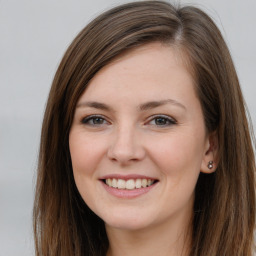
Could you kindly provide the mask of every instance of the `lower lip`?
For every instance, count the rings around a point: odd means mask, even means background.
[[[103,186],[106,190],[107,192],[116,197],[121,198],[134,198],[138,197],[147,193],[155,187],[155,186],[158,182],[151,185],[151,186],[143,188],[135,189],[131,190],[127,189],[119,189],[111,187],[110,187],[103,182],[102,181]]]

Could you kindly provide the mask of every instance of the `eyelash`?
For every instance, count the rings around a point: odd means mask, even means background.
[[[151,117],[149,121],[147,121],[146,126],[147,124],[151,125],[155,125],[159,127],[166,127],[177,124],[177,121],[174,119],[168,116],[164,115],[155,115]],[[98,115],[91,115],[86,117],[81,120],[81,123],[85,125],[96,126],[100,126],[106,124],[110,124],[110,122],[108,122],[104,116]],[[161,124],[157,124],[157,120],[160,121],[161,119],[161,123],[163,121],[165,122]],[[101,123],[95,123],[95,122],[98,118],[98,121],[101,121]],[[153,120],[155,123],[155,124],[150,124]]]
[[[104,124],[102,123],[98,124],[94,123],[89,123],[92,122],[93,122],[98,119],[102,120],[104,123],[105,125],[105,122],[109,123],[104,116],[98,115],[92,115],[88,116],[82,119],[81,122],[83,124],[93,126],[99,126]]]
[[[166,127],[177,124],[177,121],[174,119],[168,116],[164,115],[153,115],[155,116],[151,117],[148,123],[152,122],[153,121],[156,123],[152,125],[155,125],[159,127]],[[160,119],[166,123],[162,124],[156,124],[157,119],[159,121]]]

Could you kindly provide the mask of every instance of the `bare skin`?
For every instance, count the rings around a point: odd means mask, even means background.
[[[127,230],[127,231],[112,228],[106,225],[106,228],[110,245],[107,256],[117,256],[121,255],[126,256],[142,255],[153,256],[157,255],[166,256],[188,256],[190,248],[191,240],[191,232],[190,223],[183,223],[183,230],[179,228],[182,227],[178,221],[171,224],[173,226],[167,229],[168,223],[162,223],[162,225],[158,225],[153,228],[149,229],[132,231]],[[180,216],[180,220],[182,220],[182,216]]]
[[[110,245],[107,256],[157,256],[188,256],[191,242],[191,235],[195,186],[200,172],[210,173],[214,171],[215,165],[211,170],[206,166],[213,158],[214,153],[211,146],[211,135],[206,132],[201,106],[195,91],[194,80],[184,64],[183,59],[177,49],[158,43],[152,43],[138,48],[122,56],[99,71],[94,77],[78,102],[69,138],[69,142],[75,182],[82,197],[86,203],[105,223]],[[140,181],[145,176],[150,182],[155,181],[145,188]],[[117,180],[126,185],[128,178],[132,181],[129,188],[122,185],[113,185]],[[139,189],[134,184],[139,181]]]

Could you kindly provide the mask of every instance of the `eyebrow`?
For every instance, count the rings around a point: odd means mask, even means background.
[[[109,106],[103,103],[93,101],[91,102],[82,102],[77,104],[77,108],[84,107],[96,108],[97,109],[108,111],[112,110],[113,109]]]
[[[142,111],[150,110],[151,109],[156,108],[163,105],[170,104],[180,107],[186,110],[186,107],[184,105],[177,101],[172,99],[165,99],[167,100],[155,101],[151,101],[140,105],[139,108]]]
[[[184,105],[177,101],[172,99],[165,99],[167,100],[153,101],[147,102],[140,105],[139,106],[138,108],[142,111],[144,111],[156,108],[167,104],[171,104],[182,108],[186,110],[186,108]],[[115,111],[108,105],[103,103],[92,101],[88,101],[90,102],[84,102],[78,103],[77,108],[84,107],[88,107],[102,110],[109,111]]]

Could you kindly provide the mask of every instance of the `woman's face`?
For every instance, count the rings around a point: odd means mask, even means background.
[[[200,171],[207,171],[207,164],[212,158],[209,148],[209,139],[205,129],[201,106],[194,89],[193,79],[191,75],[182,63],[182,58],[174,48],[157,43],[153,43],[130,51],[99,71],[92,80],[78,101],[69,138],[69,143],[74,176],[77,187],[86,204],[110,227],[133,230],[146,228],[163,223],[183,223],[190,220],[192,212],[194,199],[194,190]]]

